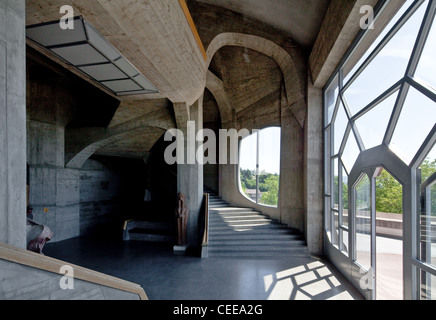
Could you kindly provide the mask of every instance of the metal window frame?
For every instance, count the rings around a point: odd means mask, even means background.
[[[357,70],[344,85],[342,69],[360,44],[365,32],[360,32],[336,69],[332,74],[324,89],[324,141],[331,145],[325,146],[324,165],[324,173],[325,184],[332,188],[334,183],[333,159],[338,159],[338,170],[339,182],[344,167],[341,158],[349,135],[353,133],[361,151],[352,173],[348,174],[349,206],[349,226],[347,230],[349,238],[349,261],[355,263],[355,215],[352,211],[355,195],[352,174],[355,174],[354,170],[360,170],[359,175],[367,170],[370,175],[375,166],[391,167],[388,170],[403,186],[403,208],[409,212],[404,223],[405,236],[403,236],[404,294],[404,299],[419,299],[419,274],[421,269],[436,277],[436,267],[420,261],[417,257],[419,242],[417,238],[418,234],[418,216],[417,212],[418,192],[416,182],[418,167],[436,144],[436,123],[409,165],[405,164],[388,148],[403,108],[409,89],[412,87],[430,99],[436,102],[436,90],[414,77],[432,27],[435,28],[436,6],[436,1],[416,0],[408,8]],[[426,11],[423,18],[404,77],[399,80],[356,114],[350,115],[346,100],[343,94],[346,90],[420,7],[427,4]],[[357,120],[396,92],[398,96],[381,145],[370,150],[366,150],[355,122]],[[349,120],[338,154],[334,154],[334,126],[339,106],[342,101]],[[331,122],[327,123],[328,110],[325,98],[326,90],[332,85],[333,81],[338,81],[338,88],[339,92]],[[334,232],[333,189],[325,190],[325,214],[330,216],[331,231]],[[375,202],[375,179],[371,177],[372,198]],[[339,201],[338,213],[341,220],[342,203]],[[372,232],[372,245],[375,249],[375,232]],[[378,8],[382,10],[388,1],[383,1]],[[367,298],[375,299],[375,292],[371,292]],[[375,267],[375,250],[372,251]],[[353,281],[353,269],[349,275]],[[342,191],[338,197],[342,199]],[[375,214],[375,205],[372,209]],[[356,280],[351,282],[357,284]],[[385,159],[380,161],[375,159]],[[341,224],[339,220],[339,229]]]

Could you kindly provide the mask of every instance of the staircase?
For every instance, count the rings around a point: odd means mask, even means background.
[[[284,225],[251,208],[232,207],[214,193],[210,191],[206,191],[209,195],[209,230],[208,257],[232,257],[262,259],[286,259],[298,257],[305,258],[310,257],[303,235],[297,230],[291,229]]]

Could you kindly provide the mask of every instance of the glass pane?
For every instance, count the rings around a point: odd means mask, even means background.
[[[342,101],[339,105],[339,108],[335,119],[334,126],[334,152],[335,156],[339,152],[344,136],[348,123],[348,118],[345,111]]]
[[[89,75],[93,78],[98,81],[101,81],[115,79],[124,79],[128,77],[120,70],[112,64],[108,63],[110,64],[102,64],[83,67],[80,67],[81,70]]]
[[[355,207],[356,217],[355,221],[356,227],[356,260],[361,266],[368,270],[371,266],[371,193],[370,180],[366,174],[363,177],[357,185],[355,191]]]
[[[342,237],[342,247],[341,249],[343,252],[348,254],[349,252],[349,235],[348,231],[341,229]]]
[[[257,134],[253,134],[245,138],[241,141],[240,152],[240,176],[241,188],[244,194],[249,198],[254,201],[256,201],[256,182],[257,150]]]
[[[436,90],[436,81],[435,77],[436,71],[436,21],[434,21],[432,27],[431,31],[427,40],[422,56],[421,56],[417,71],[416,70],[415,76],[425,81]]]
[[[360,153],[360,150],[355,138],[355,137],[352,131],[351,130],[342,156],[342,160],[347,171],[350,173]]]
[[[349,208],[348,181],[348,176],[345,170],[343,168],[342,177],[342,226],[347,227],[348,229],[349,223],[349,217],[348,210],[349,212]]]
[[[396,100],[398,96],[398,92],[386,99],[374,108],[358,119],[355,122],[357,128],[366,150],[381,145],[383,141],[393,110]]]
[[[325,228],[327,232],[330,232],[331,230],[331,210],[329,209],[326,210],[325,219]],[[325,197],[325,206],[326,208],[330,208],[330,197],[326,196],[328,197]]]
[[[325,93],[325,97],[326,117],[326,122],[325,126],[328,126],[331,122],[335,107],[338,99],[339,87],[338,77],[336,76],[335,78],[328,88]]]
[[[72,64],[76,66],[83,65],[95,64],[108,62],[108,60],[91,46],[87,44],[81,44],[83,45],[78,45],[66,47],[60,47],[51,50]]]
[[[421,287],[420,294],[421,292],[420,299],[423,300],[436,300],[436,276],[422,270],[421,271],[421,276],[420,283]]]
[[[418,10],[406,23],[362,72],[344,93],[345,98],[352,114],[356,114],[395,83],[404,77],[409,60],[413,49],[426,7],[422,6]]]
[[[324,168],[325,166],[324,175],[324,181],[327,183],[324,183],[325,189],[325,194],[327,195],[331,195],[331,184],[326,182],[331,181],[331,147],[330,136],[331,128],[329,128],[325,130],[324,141],[324,148],[325,152],[324,157]]]
[[[332,240],[334,245],[338,245],[339,243],[339,215],[337,211],[333,211],[334,217],[334,230]]]
[[[419,149],[436,122],[436,103],[425,96],[413,88],[410,89],[392,139],[390,147],[398,156],[404,160],[406,164],[410,164]]]
[[[351,68],[347,65],[350,63],[346,63],[346,66],[344,66],[344,84],[346,84],[354,74],[357,70],[374,50],[377,47],[387,34],[394,26],[415,0],[407,0],[406,2],[394,17],[384,29],[383,31],[372,44],[371,46],[360,59],[359,61],[353,68],[350,72],[347,71]],[[369,36],[372,31],[368,28],[368,32],[365,36]],[[376,23],[378,21],[373,21]]]
[[[100,82],[114,92],[121,92],[130,91],[141,90],[142,88],[133,81],[129,79],[130,80],[122,80],[110,81]]]
[[[436,153],[436,147],[433,147],[433,150],[419,168],[421,173],[421,205],[420,226],[421,230],[420,234],[421,256],[422,261],[436,266]]]
[[[339,181],[338,164],[338,160],[336,157],[333,161],[333,186],[332,195],[333,199],[332,208],[338,210],[339,206]]]
[[[108,58],[109,59],[113,61],[119,58],[120,58],[121,54],[98,32],[87,22],[85,22],[86,31],[89,39],[89,42],[97,49],[101,52],[105,54]]]
[[[68,29],[64,30],[60,28],[59,22],[52,23],[35,27],[27,28],[26,33],[27,37],[33,40],[46,47],[86,41],[86,35],[85,30],[81,21],[79,20],[74,20],[74,29]]]
[[[259,180],[260,198],[259,203],[272,206],[277,206],[278,202],[280,166],[280,152],[281,130],[282,129],[275,127],[262,130],[259,135]]]

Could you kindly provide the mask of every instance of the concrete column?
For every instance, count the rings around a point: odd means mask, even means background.
[[[304,142],[303,131],[292,110],[299,103],[298,109],[305,109],[305,100],[297,101],[294,106],[289,106],[284,85],[282,85],[281,100],[281,143],[280,176],[279,201],[280,219],[281,223],[286,224],[291,227],[304,231],[304,193],[303,182],[304,178],[303,173],[304,156],[303,152],[304,148],[303,144]]]
[[[312,254],[323,254],[323,144],[323,105],[322,90],[313,86],[311,80],[309,80],[308,89],[308,109],[305,130],[305,151],[304,149],[305,168],[304,172],[305,178],[305,228],[307,243],[309,250]]]
[[[0,183],[0,241],[21,248],[26,248],[26,107],[26,88],[25,17],[25,1],[13,0],[2,0],[0,4]]]
[[[203,199],[203,166],[197,163],[193,164],[186,164],[183,164],[178,164],[178,193],[184,193],[186,196],[186,204],[189,209],[189,213],[187,237],[188,245],[189,247],[196,248],[200,247],[201,235],[199,233],[200,228],[199,221]],[[201,98],[189,108],[184,108],[189,110],[189,121],[195,122],[195,136],[203,127],[203,97],[199,97]],[[178,120],[179,129],[183,131],[185,138],[185,161],[186,159],[187,147],[187,121],[183,121]],[[196,142],[195,147],[196,152],[202,143]],[[175,105],[175,108],[180,107]]]
[[[303,231],[304,227],[304,195],[303,182],[304,178],[303,173],[303,147],[303,130],[289,107],[282,110],[281,131],[281,160],[279,205],[280,209],[280,221],[290,227]]]

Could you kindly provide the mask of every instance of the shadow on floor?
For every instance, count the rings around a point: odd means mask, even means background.
[[[285,260],[265,260],[210,258],[202,259],[197,257],[174,255],[171,245],[148,242],[122,241],[106,241],[93,238],[77,238],[60,242],[47,244],[44,251],[45,255],[142,285],[150,300],[307,300],[325,300],[329,299],[344,300],[361,300],[361,296],[328,262],[315,258],[300,258]]]

